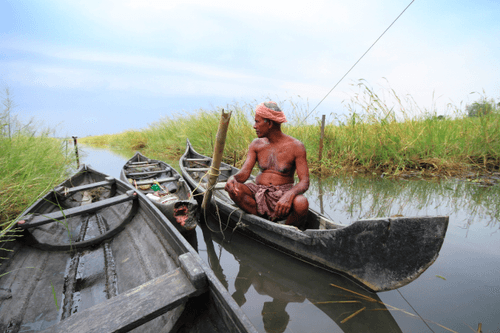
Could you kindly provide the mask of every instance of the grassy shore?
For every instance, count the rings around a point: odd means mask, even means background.
[[[0,229],[4,229],[25,209],[35,202],[39,197],[64,179],[74,170],[69,166],[74,164],[74,153],[67,151],[65,142],[59,139],[51,138],[44,134],[36,136],[29,134],[17,133],[9,137],[0,135],[0,164],[2,172],[0,179]]]
[[[354,174],[394,176],[406,175],[429,176],[461,176],[469,174],[481,175],[499,171],[500,161],[500,114],[495,112],[479,117],[470,117],[464,112],[455,107],[451,116],[439,116],[438,111],[421,110],[409,99],[403,101],[393,93],[392,98],[397,101],[397,105],[389,108],[383,100],[365,85],[360,93],[347,106],[349,114],[325,125],[323,157],[319,162],[320,123],[303,125],[300,121],[308,111],[303,107],[289,101],[280,102],[290,121],[282,126],[284,132],[302,141],[306,146],[310,168],[313,173],[325,175],[350,175]],[[195,149],[204,154],[212,155],[214,142],[221,113],[220,109],[200,110],[165,118],[140,131],[128,131],[118,134],[81,138],[79,142],[98,147],[105,147],[140,151],[149,156],[160,159],[177,160],[184,151],[186,138],[189,138]],[[234,104],[228,108],[232,113],[226,144],[224,161],[240,167],[245,159],[248,145],[255,137],[253,127],[253,112],[250,104]]]

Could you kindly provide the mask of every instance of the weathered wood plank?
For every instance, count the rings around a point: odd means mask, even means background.
[[[89,190],[95,188],[103,186],[111,185],[115,182],[115,178],[111,177],[106,177],[106,180],[104,181],[92,183],[75,187],[70,187],[70,188],[62,186],[59,186],[54,189],[58,194],[62,195],[67,194],[72,194],[81,191]]]
[[[126,193],[118,196],[81,206],[58,211],[52,213],[41,215],[31,216],[26,216],[22,219],[18,221],[17,226],[24,229],[38,226],[73,216],[96,211],[104,208],[128,201],[136,199],[135,190],[131,190]]]
[[[211,158],[186,158],[185,161],[192,162],[196,162],[211,161]]]
[[[205,171],[205,172],[210,170],[212,168],[206,167],[208,168],[185,168],[185,170],[189,172],[198,171]],[[232,170],[231,167],[221,167],[220,166],[219,171],[228,171]]]
[[[186,275],[194,286],[198,289],[202,289],[207,283],[207,277],[205,272],[201,266],[191,253],[189,252],[179,256],[179,260],[181,267]]]
[[[151,180],[147,180],[137,181],[131,184],[136,185],[144,185],[156,183],[156,182],[161,183],[167,182],[176,181],[181,177],[179,176],[177,177],[170,177],[158,179]]]
[[[131,162],[133,163],[129,163],[125,166],[130,166],[135,167],[133,166],[141,167],[145,167],[156,166],[160,164],[159,162],[152,162],[154,163],[146,162]]]
[[[191,297],[200,295],[207,291],[207,283],[200,289],[196,289],[179,267],[174,271],[152,280],[125,293],[112,298],[93,307],[77,313],[44,331],[53,333],[80,332],[78,333],[126,332],[139,326],[169,311],[186,302]]]
[[[130,162],[126,164],[133,165],[138,165],[147,164],[151,162],[151,160],[149,159],[146,161]]]
[[[165,168],[165,169],[154,171],[137,172],[133,173],[126,173],[126,176],[139,176],[144,175],[155,174],[165,172],[167,172],[171,170],[170,168]]]
[[[219,182],[215,184],[213,188],[215,190],[223,190],[225,188],[226,182]]]

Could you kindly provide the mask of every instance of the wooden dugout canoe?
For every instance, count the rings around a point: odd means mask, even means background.
[[[196,332],[257,332],[248,319],[197,253],[154,205],[144,195],[133,190],[125,183],[84,166],[76,174],[48,193],[25,211],[20,220],[1,240],[0,293],[0,332]]]
[[[236,168],[222,162],[220,169],[220,174],[212,196],[210,213],[215,215],[219,214],[222,227],[229,227],[274,248],[306,262],[326,269],[340,272],[364,285],[374,292],[392,290],[410,283],[423,273],[437,258],[445,237],[449,218],[445,216],[405,217],[394,217],[360,220],[354,222],[348,226],[336,224],[325,216],[311,209],[309,211],[305,230],[300,230],[294,227],[283,225],[283,221],[276,223],[252,214],[247,214],[237,207],[224,190],[225,181],[232,175],[238,172]],[[211,164],[211,158],[195,152],[188,139],[186,150],[180,160],[181,173],[187,183],[199,193],[206,191],[207,181],[206,173]]]
[[[196,227],[198,219],[198,208],[196,200],[192,198],[190,189],[181,176],[175,169],[163,161],[150,159],[138,152],[136,152],[133,157],[126,162],[120,173],[120,179],[128,183],[133,187],[145,194],[148,199],[168,218],[181,233],[185,233],[192,230]],[[162,190],[154,191],[151,187],[155,184],[159,185]]]

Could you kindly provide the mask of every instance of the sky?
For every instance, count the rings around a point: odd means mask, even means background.
[[[303,105],[309,115],[307,121],[315,121],[325,114],[328,122],[348,112],[348,103],[359,91],[356,85],[361,80],[377,92],[394,90],[400,96],[411,96],[420,108],[446,114],[450,103],[457,106],[469,104],[481,97],[500,98],[500,1],[424,0],[280,1],[266,0],[238,1],[230,0],[193,1],[127,0],[0,0],[0,97],[4,100],[6,88],[16,106],[13,111],[21,119],[34,119],[55,130],[57,136],[84,136],[119,133],[128,130],[140,130],[163,118],[242,103],[292,100]],[[410,6],[329,95],[331,90],[409,4]]]

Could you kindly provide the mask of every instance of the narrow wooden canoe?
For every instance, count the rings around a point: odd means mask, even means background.
[[[172,167],[163,161],[150,159],[138,152],[136,152],[134,156],[126,162],[121,171],[120,175],[120,179],[130,184],[131,186],[145,194],[148,199],[170,220],[181,233],[185,233],[195,229],[198,219],[198,210],[197,201],[191,196],[191,192],[189,187],[179,173]],[[151,188],[157,185],[160,191],[155,191]]]
[[[394,217],[360,220],[347,226],[337,224],[311,208],[307,217],[306,229],[302,230],[280,223],[275,223],[255,215],[245,213],[235,205],[224,189],[225,181],[239,170],[222,162],[220,169],[220,174],[212,196],[210,213],[221,216],[220,221],[223,227],[230,227],[269,246],[314,265],[330,270],[340,272],[356,280],[375,292],[391,290],[401,287],[413,281],[425,271],[437,258],[445,237],[449,218],[445,216],[417,217]],[[195,152],[188,139],[186,150],[180,160],[181,173],[188,184],[199,193],[206,191],[207,181],[205,174],[211,163],[211,158]]]
[[[256,332],[255,328],[197,253],[156,207],[141,193],[132,189],[124,182],[83,166],[76,174],[48,193],[25,211],[17,223],[1,237],[0,296],[0,332],[126,332],[132,330],[136,332]]]

